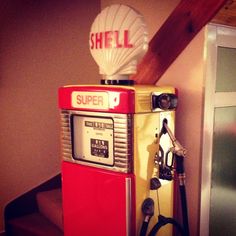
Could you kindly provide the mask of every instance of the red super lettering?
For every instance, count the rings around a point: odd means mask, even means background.
[[[77,104],[79,105],[83,104],[84,105],[102,106],[103,104],[103,98],[102,96],[92,95],[77,95]]]

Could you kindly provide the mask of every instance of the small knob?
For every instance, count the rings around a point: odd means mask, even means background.
[[[172,110],[176,108],[178,100],[176,95],[175,94],[167,93],[163,93],[158,95],[152,94],[152,109],[154,110],[158,108],[162,109],[163,110]]]

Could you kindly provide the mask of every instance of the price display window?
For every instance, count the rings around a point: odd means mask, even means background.
[[[114,165],[113,150],[113,146],[114,142],[113,131],[114,124],[113,119],[104,117],[98,117],[77,115],[73,115],[71,119],[72,131],[72,148],[73,158],[79,160],[91,162],[108,165]]]

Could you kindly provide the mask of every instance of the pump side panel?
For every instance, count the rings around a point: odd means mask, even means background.
[[[134,207],[135,202],[132,198],[134,185],[134,179],[133,175],[130,175],[113,172],[100,169],[67,162],[62,162],[62,175],[64,222],[64,236],[76,236],[81,235],[92,236],[96,235],[109,236],[131,236],[135,235],[134,228]]]
[[[160,213],[158,208],[157,191],[155,190],[150,190],[150,179],[153,177],[159,177],[158,171],[160,170],[155,166],[154,159],[155,155],[159,150],[159,145],[160,143],[165,152],[172,146],[171,142],[167,135],[164,135],[159,141],[158,135],[162,127],[162,122],[165,117],[173,131],[174,125],[174,112],[170,111],[153,113],[137,114],[134,115],[134,157],[135,155],[134,164],[134,171],[136,178],[136,229],[139,233],[142,223],[143,219],[143,215],[141,210],[143,201],[149,197],[153,199],[155,208],[154,211],[154,216],[152,217],[148,227],[148,233],[157,222],[158,220],[158,215],[161,214],[167,217],[173,217],[173,181],[160,180],[162,185],[159,189],[158,192],[160,208]],[[158,236],[172,236],[172,225],[169,224],[164,227],[158,232]]]

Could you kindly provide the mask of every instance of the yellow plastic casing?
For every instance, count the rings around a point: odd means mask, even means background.
[[[153,92],[168,93],[175,93],[175,89],[171,87],[143,86],[134,86],[135,92],[135,110],[133,127],[134,127],[133,133],[134,141],[134,173],[136,181],[136,232],[138,236],[144,217],[141,210],[142,204],[145,199],[151,197],[154,201],[155,207],[154,214],[149,224],[148,233],[157,222],[159,213],[167,217],[173,217],[173,181],[161,181],[162,186],[157,190],[150,190],[150,179],[155,176],[158,177],[158,168],[156,167],[154,162],[155,154],[159,152],[159,145],[160,143],[165,152],[171,147],[171,143],[167,135],[163,135],[160,141],[158,136],[162,127],[162,122],[165,117],[168,121],[168,125],[174,132],[174,127],[175,111],[164,111],[162,110],[152,111],[151,102],[151,95]],[[172,225],[167,225],[161,229],[158,234],[160,236],[172,235]],[[157,202],[159,197],[159,203]]]

